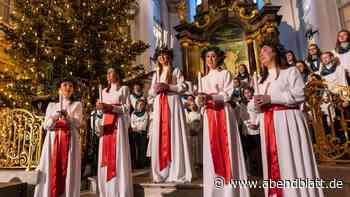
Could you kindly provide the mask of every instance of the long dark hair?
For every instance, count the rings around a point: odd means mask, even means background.
[[[283,69],[287,69],[288,67],[287,62],[285,56],[284,50],[283,50],[282,46],[277,46],[268,44],[264,44],[262,48],[266,46],[272,49],[272,52],[275,53],[275,57],[274,60],[277,67],[277,73],[276,80],[279,76],[280,70]],[[264,82],[267,78],[269,74],[268,72],[268,68],[265,66],[261,66],[262,68],[260,84],[264,83]]]
[[[344,32],[348,34],[348,38],[347,42],[350,42],[350,32],[348,30],[344,29],[340,30],[337,34],[336,45],[335,50],[338,54],[339,53],[340,45],[342,43],[340,43],[338,38],[340,33],[343,33]]]
[[[212,46],[210,46],[201,51],[201,57],[205,66],[206,66],[206,57],[207,53],[212,52],[213,52],[217,55],[218,61],[218,65],[216,66],[221,66],[224,62],[225,56],[225,52],[223,51],[218,47]]]
[[[56,86],[57,90],[60,89],[62,83],[67,82],[72,83],[73,87],[73,91],[76,89],[77,85],[75,80],[71,77],[64,77],[66,78],[62,78],[57,81]],[[76,97],[74,93],[74,91],[73,93],[70,97],[69,99],[70,103],[70,104],[76,101],[77,101]],[[59,102],[59,94],[57,94],[54,98],[53,96],[53,101],[55,102]]]
[[[292,50],[288,50],[287,52],[286,50],[285,56],[287,56],[287,54],[290,54],[288,53],[292,54],[294,64],[295,62],[296,64],[297,59],[293,51]],[[288,64],[287,57],[285,57],[287,62]]]
[[[239,64],[239,70],[241,66],[242,67],[243,67],[245,71],[244,70],[245,77],[246,75],[249,79],[249,74],[248,70],[247,65],[243,64]],[[241,75],[240,71],[239,73],[239,77]]]
[[[297,60],[299,61],[296,61],[296,65],[299,63],[303,64],[304,68],[304,72],[307,74],[311,73],[311,70],[310,69],[305,62],[306,61],[301,60]]]

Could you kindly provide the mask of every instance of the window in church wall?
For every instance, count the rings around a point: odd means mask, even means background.
[[[155,39],[155,46],[159,46],[163,44],[162,36],[163,32],[162,34],[162,29],[160,25],[156,23],[153,26],[153,32]]]
[[[153,2],[153,16],[154,22],[159,23],[157,24],[161,24],[161,4],[160,0],[152,0]]]
[[[256,3],[259,10],[260,9],[264,6],[264,0],[254,0],[254,3]]]
[[[11,0],[1,0],[0,3],[0,14],[1,20],[7,23],[9,23],[10,17],[10,10]]]
[[[340,16],[343,28],[350,30],[350,2],[345,3],[347,4],[342,5],[339,9]]]

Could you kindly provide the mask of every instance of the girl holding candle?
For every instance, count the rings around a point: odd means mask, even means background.
[[[234,111],[229,103],[233,90],[233,78],[230,72],[224,69],[218,68],[224,62],[224,52],[216,47],[210,47],[202,52],[203,61],[209,68],[209,73],[204,77],[199,79],[199,85],[200,89],[195,102],[204,107],[203,124],[203,175],[204,197],[215,197],[219,196],[226,197],[248,197],[250,196],[248,187],[240,187],[234,188],[230,183],[231,180],[247,180],[247,176],[244,157],[241,144],[240,137],[237,126],[237,118]],[[221,188],[215,187],[219,185]],[[218,177],[220,181],[218,183]]]
[[[262,112],[260,118],[261,145],[264,180],[268,180],[277,181],[282,180],[286,181],[300,179],[305,179],[316,180],[319,176],[310,138],[307,123],[299,105],[303,103],[305,99],[304,92],[304,84],[303,79],[296,67],[288,67],[285,61],[284,56],[277,47],[269,45],[264,45],[261,50],[260,59],[263,66],[262,71],[262,76],[259,82],[260,95],[254,95],[254,102],[257,109]],[[323,197],[323,193],[321,188],[312,188],[307,186],[302,188],[279,188],[273,187],[265,189],[265,197]]]
[[[151,154],[152,174],[154,182],[190,182],[192,178],[192,172],[187,140],[186,135],[186,122],[183,105],[180,99],[179,93],[186,91],[186,87],[184,84],[184,78],[180,70],[172,67],[171,63],[172,59],[172,51],[165,47],[157,48],[154,58],[157,60],[157,70],[152,80],[150,91],[149,94],[155,97],[153,108],[154,110],[152,127],[150,128],[151,136]]]
[[[82,106],[81,102],[73,101],[72,97],[74,90],[74,84],[72,79],[64,79],[60,81],[58,88],[59,90],[59,103],[51,102],[47,108],[43,127],[47,132],[44,142],[40,162],[37,169],[40,171],[39,178],[39,182],[36,187],[34,197],[80,197],[81,161],[79,139],[79,129],[81,128],[83,116],[82,113]]]
[[[128,121],[130,101],[129,100],[129,90],[127,86],[122,86],[119,78],[115,69],[109,68],[107,72],[108,87],[101,91],[102,88],[99,88],[100,99],[96,104],[97,110],[101,110],[103,113],[103,121],[96,120],[95,122],[97,133],[100,133],[99,153],[98,166],[98,177],[99,197],[133,197],[133,189],[131,169],[130,151],[128,137]]]

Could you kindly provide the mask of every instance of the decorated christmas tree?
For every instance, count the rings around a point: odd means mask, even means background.
[[[0,98],[5,101],[7,106],[14,106],[29,107],[32,99],[44,95],[53,95],[55,89],[54,82],[63,77],[72,76],[77,80],[83,97],[91,97],[98,80],[105,76],[106,67],[114,66],[126,78],[132,78],[135,69],[143,69],[138,66],[131,66],[136,57],[147,49],[148,45],[140,41],[133,41],[129,32],[129,22],[133,19],[138,6],[136,0],[14,0],[14,10],[11,15],[11,25],[1,25],[1,29],[5,34],[6,39],[10,42],[10,46],[7,50],[19,69],[0,73],[0,77],[8,82],[0,93]]]

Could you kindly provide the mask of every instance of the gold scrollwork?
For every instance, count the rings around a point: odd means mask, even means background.
[[[253,10],[250,14],[251,15],[246,15],[246,8],[243,7],[239,9],[239,14],[240,18],[244,19],[245,20],[250,20],[258,16],[259,15],[259,11],[256,9]]]
[[[207,26],[208,24],[209,26],[210,21],[210,17],[211,16],[207,15],[205,16],[204,17],[204,22],[205,23],[201,24],[197,21],[194,23],[197,28],[203,28]]]
[[[0,111],[0,168],[24,168],[28,169],[33,168],[37,166],[40,159],[41,150],[42,142],[42,127],[43,117],[37,116],[33,113],[24,109],[17,109],[1,108]]]
[[[316,155],[320,161],[350,162],[350,143],[348,133],[349,131],[350,115],[347,109],[348,102],[350,98],[349,96],[343,96],[329,90],[329,84],[327,82],[318,80],[312,80],[306,83],[305,92],[307,100],[304,111],[311,123],[312,130],[315,137],[314,148]],[[337,86],[342,90],[344,90],[344,86]],[[346,87],[346,91],[349,91],[349,87]],[[327,115],[326,117],[324,112],[328,112]]]
[[[182,0],[177,4],[176,8],[177,12],[177,13],[179,17],[180,21],[180,23],[187,23],[187,10],[186,1]]]

